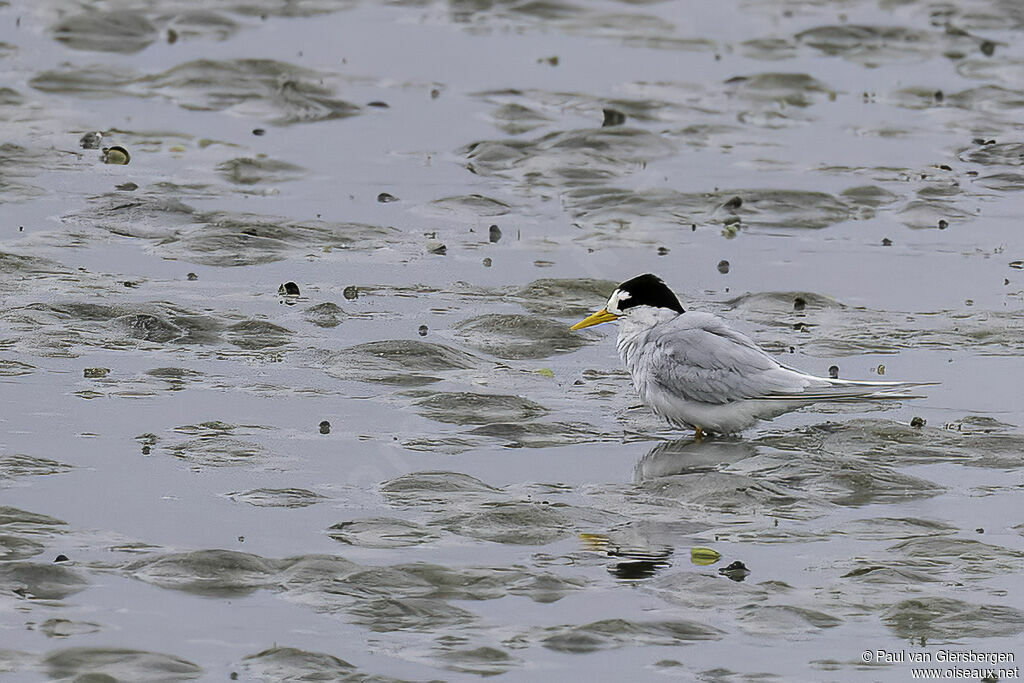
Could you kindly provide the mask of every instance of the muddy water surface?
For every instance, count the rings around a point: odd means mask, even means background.
[[[0,574],[0,671],[7,680],[449,680],[501,674],[506,680],[635,679],[830,681],[908,681],[910,665],[862,660],[864,650],[1011,652],[1020,664],[1024,613],[1024,407],[1019,396],[1024,333],[1024,200],[1024,11],[1011,0],[932,1],[518,2],[199,1],[25,2],[0,2]],[[834,364],[843,377],[942,381],[913,403],[806,409],[733,438],[694,443],[640,407],[614,353],[613,325],[572,335],[567,326],[603,303],[616,282],[648,270],[663,275],[689,307],[721,313],[791,364],[823,374]],[[102,163],[102,147],[128,150],[129,164]]]

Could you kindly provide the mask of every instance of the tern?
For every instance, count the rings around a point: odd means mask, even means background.
[[[914,398],[905,392],[915,387],[936,384],[932,382],[857,381],[818,377],[779,362],[748,337],[730,328],[724,320],[711,313],[685,310],[672,290],[656,275],[644,274],[621,283],[612,293],[604,307],[570,328],[577,330],[616,320],[620,321],[617,344],[620,357],[627,368],[642,402],[675,427],[694,430],[696,440],[708,433],[729,434],[741,431],[760,421],[815,403],[827,401],[869,401]]]

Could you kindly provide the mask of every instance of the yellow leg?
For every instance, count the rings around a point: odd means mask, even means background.
[[[694,440],[699,442],[703,440],[704,436],[704,433],[700,426],[696,426],[695,429]]]

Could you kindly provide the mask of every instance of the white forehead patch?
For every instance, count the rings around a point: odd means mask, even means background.
[[[619,307],[619,303],[629,299],[632,295],[628,292],[616,289],[612,294],[607,303],[606,308],[607,311],[616,315],[621,315],[622,311]]]

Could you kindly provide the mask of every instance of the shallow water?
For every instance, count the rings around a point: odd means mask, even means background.
[[[1024,410],[1018,394],[1024,334],[1024,244],[1019,231],[1024,158],[1024,11],[1012,0],[929,1],[523,2],[220,1],[13,2],[0,2],[0,394],[0,670],[5,680],[247,680],[610,679],[908,681],[910,663],[863,662],[864,650],[1013,652],[1019,666],[1024,615]],[[567,326],[603,303],[614,283],[648,270],[663,275],[691,308],[719,312],[791,364],[823,374],[836,364],[842,377],[941,380],[916,402],[805,409],[731,438],[694,443],[639,407],[605,326],[571,335]],[[100,146],[130,150],[128,165],[102,164]],[[750,570],[719,572],[739,560]]]

